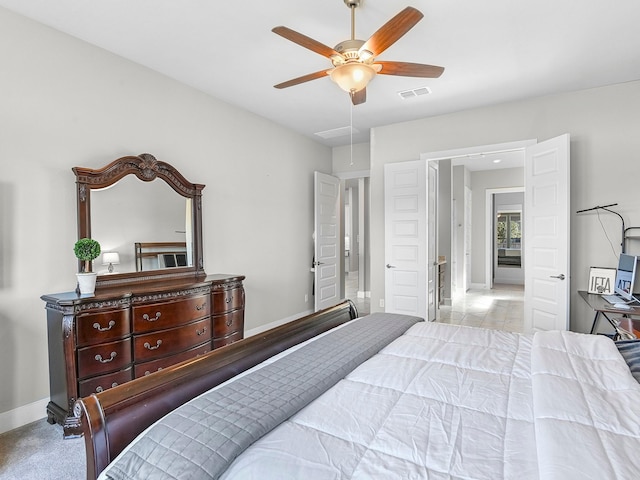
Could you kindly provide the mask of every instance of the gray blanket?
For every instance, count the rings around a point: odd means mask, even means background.
[[[257,370],[202,395],[175,410],[153,426],[105,470],[101,478],[113,480],[150,479],[216,479],[224,472],[229,464],[251,444],[300,410],[339,381],[360,364],[375,354],[421,319],[403,315],[376,313],[356,320]]]

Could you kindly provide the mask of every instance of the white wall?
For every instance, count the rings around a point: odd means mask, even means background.
[[[541,141],[566,133],[571,133],[571,211],[611,203],[619,203],[617,209],[625,218],[628,227],[640,225],[640,198],[638,194],[638,180],[640,172],[640,81],[520,101],[375,128],[371,136],[371,186],[372,208],[371,228],[372,252],[372,310],[378,310],[379,299],[384,298],[384,264],[383,167],[385,163],[419,159],[422,153],[485,145],[536,138]],[[577,289],[587,289],[589,266],[616,266],[615,256],[595,214],[571,214],[571,329],[588,332],[593,315],[577,294]],[[619,253],[619,219],[612,214],[600,214],[604,227],[614,243],[614,250]],[[629,244],[629,253],[640,253],[640,240]]]
[[[73,166],[98,168],[121,156],[148,152],[173,165],[190,181],[203,184],[204,257],[207,273],[246,274],[246,330],[308,312],[312,307],[311,287],[313,170],[331,173],[332,150],[257,116],[224,103],[145,68],[0,8],[0,56],[2,60],[0,122],[0,232],[0,430],[11,426],[23,406],[45,415],[39,403],[49,396],[45,310],[40,294],[73,290],[77,265],[72,248],[76,238],[76,205]]]
[[[467,285],[465,274],[465,263],[466,259],[465,244],[465,230],[467,223],[465,219],[465,187],[471,188],[470,182],[470,172],[465,166],[461,165],[452,166],[452,187],[451,191],[452,205],[452,220],[454,224],[452,228],[452,236],[451,241],[452,247],[450,263],[451,281],[451,299],[456,298],[461,295],[466,291]],[[473,243],[473,230],[471,240]],[[472,272],[466,272],[468,276]]]
[[[370,166],[370,143],[360,143],[358,144],[341,146],[332,148],[332,167],[334,175],[340,174],[369,172]]]

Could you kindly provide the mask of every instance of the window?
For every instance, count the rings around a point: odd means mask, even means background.
[[[521,227],[521,212],[498,212],[496,223],[496,237],[497,265],[500,267],[511,267],[520,268],[522,263],[521,250],[521,242],[522,238]]]

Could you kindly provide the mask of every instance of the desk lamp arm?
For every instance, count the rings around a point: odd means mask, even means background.
[[[620,219],[622,223],[622,227],[621,232],[622,230],[621,252],[625,254],[625,238],[626,234],[625,223],[622,215],[608,208],[609,207],[617,206],[619,204],[616,203],[603,206],[597,206],[587,209],[580,210],[576,212],[578,214],[590,211],[597,210],[604,210],[610,213],[617,215]]]

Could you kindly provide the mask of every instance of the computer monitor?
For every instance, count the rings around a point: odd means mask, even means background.
[[[637,257],[635,256],[624,254],[620,254],[618,266],[617,268],[614,288],[614,292],[628,301],[636,300],[633,296],[637,271]]]

